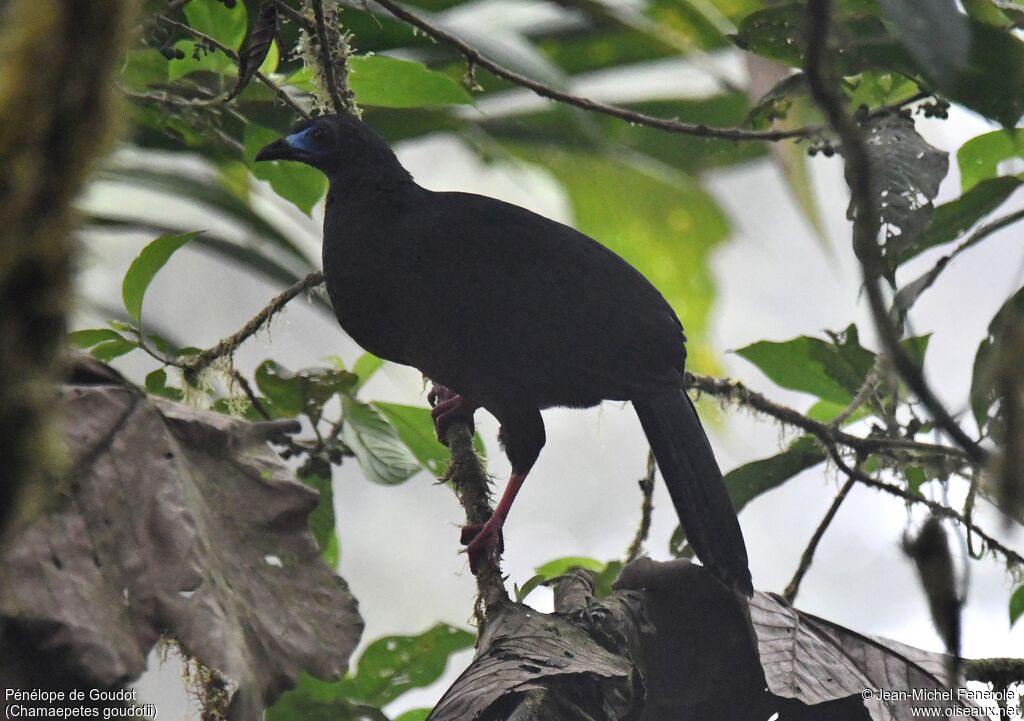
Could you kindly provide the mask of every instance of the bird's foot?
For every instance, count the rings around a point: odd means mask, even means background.
[[[452,423],[458,421],[466,423],[472,432],[475,428],[473,416],[477,406],[467,400],[462,396],[439,384],[434,384],[428,395],[428,402],[432,407],[431,414],[433,418],[438,439],[442,444],[447,445],[447,433]]]
[[[493,517],[483,524],[472,524],[462,527],[461,536],[461,543],[466,546],[465,551],[469,558],[471,572],[475,575],[479,572],[481,562],[486,559],[496,560],[504,549],[503,545],[502,524],[497,522],[497,518]]]

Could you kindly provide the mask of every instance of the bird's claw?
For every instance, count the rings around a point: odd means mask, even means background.
[[[460,542],[467,547],[465,551],[469,558],[470,570],[475,575],[479,572],[481,562],[485,559],[495,560],[504,551],[502,530],[500,525],[489,521],[484,524],[472,524],[462,527]]]
[[[468,401],[462,396],[441,385],[435,384],[428,393],[428,403],[432,406],[431,413],[438,439],[442,444],[447,445],[447,434],[451,424],[457,421],[466,423],[472,433],[475,429],[473,416],[476,406]]]

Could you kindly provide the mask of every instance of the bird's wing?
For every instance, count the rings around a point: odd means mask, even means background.
[[[677,383],[685,358],[684,336],[678,320],[665,299],[640,273],[602,245],[571,228],[518,207],[481,196],[457,193],[437,193],[427,196],[426,211],[417,214],[419,227],[410,231],[419,246],[419,278],[428,280],[421,290],[425,327],[443,327],[448,341],[457,344],[464,359],[478,367],[497,370],[495,375],[544,388],[570,388],[595,398],[633,398],[649,389]],[[551,404],[572,404],[569,398]]]

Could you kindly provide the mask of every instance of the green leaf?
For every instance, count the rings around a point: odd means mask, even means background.
[[[177,401],[182,401],[184,394],[181,389],[173,387],[167,385],[167,375],[165,370],[162,368],[153,371],[146,376],[145,381],[145,387],[148,393],[171,399]]]
[[[199,235],[201,230],[187,233],[161,236],[150,242],[131,264],[123,280],[122,291],[124,306],[132,318],[140,322],[144,295],[154,277],[166,263],[174,252]]]
[[[534,569],[536,574],[526,581],[523,586],[516,591],[517,600],[522,601],[536,588],[562,576],[574,569],[582,569],[594,573],[595,593],[598,598],[604,598],[612,592],[612,585],[617,578],[623,566],[622,562],[615,560],[605,563],[589,557],[571,556],[553,560]]]
[[[919,67],[929,69],[934,75],[942,77],[956,76],[967,67],[970,56],[971,35],[967,16],[960,12],[954,0],[879,0],[880,5],[895,28],[895,34]]]
[[[936,207],[929,226],[902,255],[898,262],[902,263],[927,249],[950,242],[959,238],[978,222],[1002,204],[1022,183],[1015,175],[981,180],[955,200]]]
[[[405,712],[395,718],[395,721],[425,721],[431,712],[431,708],[422,708],[418,709],[413,709]]]
[[[440,477],[444,473],[449,457],[448,449],[437,440],[432,416],[429,409],[415,406],[381,402],[374,402],[370,404],[379,411],[397,432],[402,441],[422,465],[435,476]]]
[[[946,153],[931,146],[917,133],[913,121],[900,115],[884,115],[865,123],[865,143],[875,174],[874,186],[877,192],[881,220],[885,227],[885,254],[891,268],[895,268],[899,258],[910,247],[929,224],[933,210],[932,200],[936,197],[940,185],[948,170],[948,157]]]
[[[356,375],[358,379],[354,389],[362,388],[377,371],[384,365],[384,361],[370,353],[366,352],[357,359],[352,369],[352,373]]]
[[[1010,598],[1009,607],[1010,627],[1014,625],[1024,612],[1024,585],[1020,585],[1013,593]]]
[[[817,338],[802,336],[784,342],[758,341],[735,352],[755,365],[779,386],[812,394],[824,400],[845,406],[850,402],[863,383],[875,361],[875,354],[859,345],[856,327],[851,325],[844,333],[836,337],[831,343]]]
[[[345,697],[341,689],[341,682],[328,682],[317,679],[301,671],[295,688],[284,693],[277,700],[264,714],[267,721],[390,721],[380,709],[355,703]]]
[[[737,512],[743,509],[750,501],[764,493],[779,486],[794,476],[825,461],[825,454],[818,442],[810,436],[802,436],[791,443],[787,450],[779,454],[742,465],[726,474],[725,481]]]
[[[305,213],[309,215],[316,204],[323,196],[327,188],[327,179],[322,173],[301,163],[286,161],[255,162],[255,156],[261,148],[280,137],[277,132],[259,126],[249,122],[244,129],[244,156],[255,177],[269,182],[275,193],[292,203]]]
[[[121,81],[129,90],[146,91],[150,86],[163,84],[168,82],[168,61],[158,50],[151,48],[130,50],[127,54],[125,63],[121,71]]]
[[[245,2],[238,2],[230,9],[220,0],[191,0],[183,9],[190,27],[214,38],[234,50],[239,50],[246,35],[247,17]]]
[[[806,414],[810,419],[825,423],[830,423],[842,412],[848,407],[848,404],[841,404],[823,400],[820,400],[813,404]],[[867,406],[862,405],[851,414],[842,424],[844,426],[854,423],[872,415],[871,411]]]
[[[600,572],[604,570],[607,565],[603,562],[589,557],[575,556],[571,556],[553,560],[535,568],[535,573],[546,580],[550,580],[563,575],[574,568],[579,568],[595,572]]]
[[[184,57],[171,59],[167,64],[167,82],[173,82],[195,72],[208,72],[226,76],[233,76],[237,72],[235,62],[220,50],[216,49],[210,49],[197,41],[182,39],[174,43],[174,49],[181,52]]]
[[[932,334],[930,333],[924,335],[907,338],[900,341],[900,344],[907,354],[910,359],[919,368],[923,367],[925,356]]]
[[[301,413],[307,414],[313,422],[318,421],[324,404],[336,395],[351,390],[355,382],[355,376],[349,372],[332,368],[305,369],[294,373],[272,360],[266,360],[256,368],[255,379],[257,386],[270,402],[268,409],[276,417],[292,417]]]
[[[379,412],[370,406],[345,396],[343,400],[344,425],[341,438],[354,453],[367,479],[381,485],[397,485],[407,480],[420,470],[420,465],[403,442],[394,427],[389,424]]]
[[[350,87],[361,105],[401,108],[412,108],[472,103],[472,99],[465,89],[447,75],[429,69],[421,63],[379,55],[366,56],[353,56],[348,59]]]
[[[98,329],[88,329],[71,332],[67,334],[67,341],[78,348],[83,349],[90,348],[102,342],[107,341],[126,340],[124,337],[114,330],[107,328],[102,328]]]
[[[1003,343],[1003,338],[1007,328],[1021,323],[1024,318],[1024,288],[1020,288],[1008,299],[992,319],[988,327],[988,334],[980,343],[976,353],[972,373],[972,384],[970,394],[970,405],[979,429],[984,429],[988,421],[989,411],[998,398],[994,381],[995,370],[993,367],[997,351]]]
[[[921,69],[939,90],[943,91],[952,99],[987,117],[997,121],[1007,128],[1014,126],[1024,113],[1024,43],[1013,34],[1009,28],[997,27],[971,19],[971,60],[966,69],[957,76],[945,77],[929,72],[927,67]]]
[[[103,342],[95,346],[90,350],[90,354],[94,357],[104,362],[108,362],[114,359],[134,350],[138,347],[137,343],[126,339]]]
[[[309,517],[310,526],[324,559],[332,568],[336,568],[339,560],[339,540],[336,530],[336,522],[333,501],[333,489],[330,475],[323,477],[317,474],[307,474],[299,477],[305,484],[317,490],[320,494],[316,508],[311,513]]]
[[[1012,158],[1024,158],[1024,128],[1015,130],[997,130],[973,138],[962,145],[957,154],[957,160],[960,171],[962,191],[966,193],[983,180],[998,177],[998,164]]]
[[[544,583],[547,579],[543,576],[539,574],[535,574],[520,587],[517,585],[514,586],[514,591],[517,602],[522,602],[528,597],[531,592]]]
[[[896,38],[890,34],[870,3],[856,2],[840,2],[833,20],[833,38],[830,61],[842,76],[856,75],[866,69],[894,70],[902,74],[912,75],[915,68],[914,63]],[[733,40],[738,46],[753,53],[797,67],[803,67],[806,44],[806,3],[792,2],[771,7],[749,14],[743,19]]]
[[[382,706],[392,701],[410,689],[428,686],[441,677],[451,654],[472,647],[475,638],[471,633],[446,624],[439,624],[417,636],[390,636],[379,639],[370,644],[360,657],[355,672],[340,683],[340,690],[349,698],[369,704]]]

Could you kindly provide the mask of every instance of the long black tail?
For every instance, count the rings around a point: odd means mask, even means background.
[[[632,401],[667,486],[688,540],[706,568],[728,586],[742,592],[747,596],[752,595],[752,584],[745,545],[736,514],[710,444],[691,401],[682,389],[671,389],[659,395]]]

